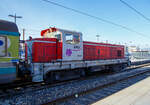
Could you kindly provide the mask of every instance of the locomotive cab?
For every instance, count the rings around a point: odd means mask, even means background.
[[[82,60],[83,58],[83,46],[82,33],[78,32],[65,30],[61,29],[53,28],[51,28],[49,29],[44,30],[41,32],[41,36],[44,38],[56,38],[58,41],[59,43],[58,47],[60,44],[62,49],[57,48],[59,49],[57,50],[60,52],[61,49],[61,59],[62,58],[61,60],[63,61],[78,60]],[[60,53],[58,54],[59,55]]]

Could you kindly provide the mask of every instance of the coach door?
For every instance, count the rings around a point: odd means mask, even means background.
[[[82,34],[80,33],[76,33],[66,32],[64,33],[63,34],[63,59],[64,61],[77,60],[82,60],[83,58],[83,47]]]

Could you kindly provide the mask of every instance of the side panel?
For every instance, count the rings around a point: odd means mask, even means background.
[[[51,62],[52,60],[56,60],[57,56],[56,55],[56,41],[48,41],[44,42],[46,41],[39,42],[35,42],[37,41],[33,42],[32,49],[32,61],[35,62]]]
[[[16,78],[16,67],[14,66],[10,66],[12,67],[6,66],[8,67],[0,67],[0,84],[9,83],[13,82]]]
[[[116,50],[117,55],[116,53],[116,55],[118,59],[123,58],[124,58],[124,48],[122,47],[117,47]],[[119,55],[119,53],[120,53],[120,54]]]
[[[98,47],[89,45],[83,45],[84,53],[84,60],[94,60],[98,58],[99,56],[96,52],[98,51],[95,49],[98,49]]]
[[[57,49],[57,60],[61,60],[62,58],[62,42],[57,42],[56,51]]]
[[[117,55],[116,48],[114,47],[110,47],[110,56],[111,54],[110,59],[113,59],[117,57]]]
[[[85,42],[83,43],[83,47],[84,51],[83,49],[84,57],[83,55],[84,60],[96,60],[100,59],[104,60],[113,59],[119,59],[124,58],[124,47],[120,45],[115,45],[109,44],[99,43],[89,42]]]
[[[6,39],[5,38],[6,42],[5,44],[8,46],[5,48],[5,51],[3,51],[3,48],[4,48],[3,45],[0,46],[0,48],[1,46],[2,48],[3,46],[2,50],[1,51],[3,55],[5,54],[3,53],[6,52],[5,56],[2,56],[0,58],[0,62],[18,62],[19,56],[19,36],[12,36],[8,35],[10,36],[4,35],[3,35]]]
[[[106,46],[99,46],[100,50],[100,56],[99,54],[101,60],[102,59],[108,59],[108,53],[107,55],[108,51]]]

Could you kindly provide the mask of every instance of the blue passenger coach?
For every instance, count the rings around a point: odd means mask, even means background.
[[[19,53],[18,55],[19,49],[19,38],[20,34],[19,34],[17,25],[15,23],[3,20],[0,20],[0,84],[13,82],[15,79],[16,81],[17,75],[17,65],[19,62]]]

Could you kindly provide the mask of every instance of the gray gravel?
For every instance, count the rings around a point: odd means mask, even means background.
[[[141,68],[136,70],[125,72],[120,73],[113,75],[104,76],[92,78],[87,80],[78,81],[74,82],[70,82],[67,84],[59,86],[53,87],[51,87],[44,89],[28,92],[23,93],[18,95],[13,95],[9,97],[1,99],[0,100],[0,105],[40,105],[57,99],[60,98],[67,96],[72,95],[76,93],[84,91],[97,87],[102,86],[102,85],[110,83],[128,76],[130,76],[137,73],[145,71],[150,71],[150,67],[146,67],[142,69]],[[90,101],[85,98],[83,99],[89,101]]]
[[[127,80],[123,81],[105,88],[97,90],[93,92],[87,94],[81,95],[76,98],[72,98],[61,102],[56,103],[56,105],[91,105],[91,104],[96,102],[110,95],[112,95],[112,94],[117,92],[136,83],[137,82],[146,78],[150,76],[150,73],[146,73],[146,74],[141,75],[137,77],[131,78]]]

